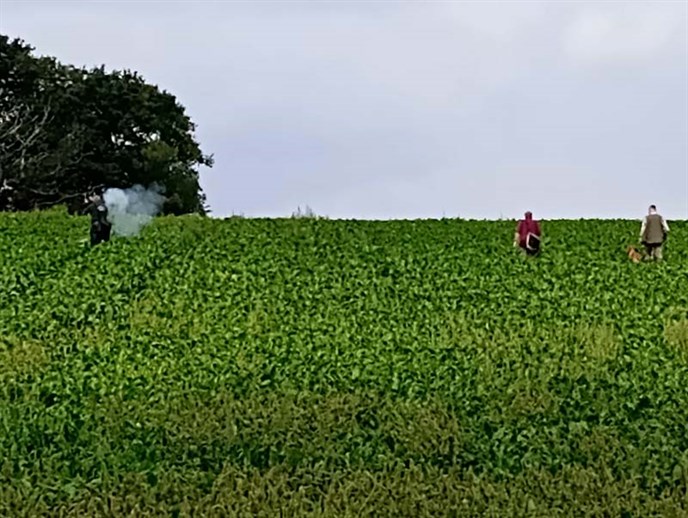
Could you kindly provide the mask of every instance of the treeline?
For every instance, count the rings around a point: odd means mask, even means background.
[[[194,136],[195,126],[175,96],[148,83],[134,71],[106,71],[104,67],[88,69],[65,65],[50,57],[35,57],[33,48],[22,40],[0,35],[0,211],[21,211],[45,208],[63,203],[72,211],[79,210],[85,193],[100,187],[128,187],[135,184],[162,186],[167,199],[163,212],[173,214],[206,213],[205,197],[199,184],[198,166],[212,166],[212,156],[204,154]]]

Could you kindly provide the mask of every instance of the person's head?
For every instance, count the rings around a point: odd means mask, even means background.
[[[101,194],[97,193],[91,193],[88,198],[89,201],[94,204],[98,205],[103,203],[103,199]]]
[[[656,213],[656,207],[653,203],[653,205],[650,205],[648,213],[649,212],[651,214]]]
[[[93,203],[98,203],[102,201],[102,198],[103,194],[102,189],[98,188],[92,190],[88,196],[88,200],[92,202]]]
[[[532,220],[532,212],[528,211],[526,212],[525,213],[525,220],[528,221]]]

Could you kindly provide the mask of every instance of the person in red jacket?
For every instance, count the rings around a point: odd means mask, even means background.
[[[538,221],[534,220],[530,211],[525,213],[525,219],[519,221],[514,238],[514,246],[518,246],[529,256],[537,255],[540,251],[541,235],[541,229]]]

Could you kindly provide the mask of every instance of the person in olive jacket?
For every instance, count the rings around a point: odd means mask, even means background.
[[[662,259],[662,247],[666,239],[669,232],[669,228],[665,219],[657,213],[656,205],[650,205],[648,214],[643,220],[640,233],[641,242],[645,246],[647,259],[661,261]]]

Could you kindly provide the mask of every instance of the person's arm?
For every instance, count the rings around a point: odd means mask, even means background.
[[[643,218],[641,228],[640,235],[641,241],[643,238],[645,233],[646,225],[646,218]]]
[[[669,229],[667,221],[662,216],[662,223],[665,234],[669,232]]]
[[[513,246],[518,246],[520,241],[520,230],[521,224],[520,220],[517,224],[514,236]]]

